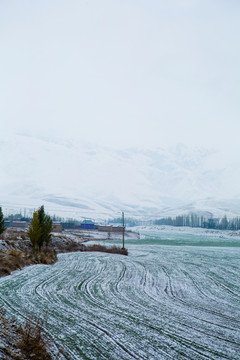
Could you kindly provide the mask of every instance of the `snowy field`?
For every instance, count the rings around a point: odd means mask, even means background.
[[[129,250],[129,257],[100,253],[75,253],[59,255],[59,261],[52,266],[37,265],[26,268],[0,280],[0,305],[4,305],[9,315],[14,315],[20,320],[38,314],[47,318],[46,330],[54,339],[58,347],[62,346],[65,354],[64,359],[114,359],[118,360],[131,359],[157,360],[166,359],[185,359],[240,360],[240,238],[226,238],[157,230],[142,229],[143,235],[141,240],[129,240],[126,245]]]

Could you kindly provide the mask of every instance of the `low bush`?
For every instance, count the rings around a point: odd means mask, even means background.
[[[124,248],[121,248],[116,246],[108,247],[98,244],[93,244],[95,245],[91,245],[85,246],[85,251],[90,251],[103,252],[117,254],[124,255],[128,255],[128,250]]]
[[[42,321],[38,319],[35,325],[28,320],[26,320],[25,325],[18,327],[18,332],[20,339],[16,346],[21,352],[23,359],[40,360],[51,360],[52,358],[50,354],[48,353],[47,348],[49,346],[49,342],[42,336]]]
[[[4,308],[0,305],[0,341],[1,345],[0,350],[0,359],[13,360],[60,360],[64,351],[61,347],[57,354],[54,350],[54,355],[50,351],[51,347],[53,350],[53,344],[51,339],[46,337],[43,330],[44,321],[35,316],[31,317],[31,322],[28,318],[23,325],[19,325],[15,319],[11,319],[7,317]]]
[[[52,251],[45,252],[41,251],[41,252],[35,254],[35,258],[33,255],[33,259],[37,262],[35,263],[46,264],[52,264],[56,262],[57,260],[57,256],[55,251],[51,250]]]
[[[26,232],[23,230],[17,230],[9,228],[4,232],[4,239],[7,240],[15,241],[24,240],[26,239]]]
[[[7,267],[5,267],[1,266],[0,269],[0,277],[4,276],[9,275],[11,274],[11,270]]]
[[[64,239],[61,241],[53,241],[49,248],[57,251],[57,253],[75,252],[80,251],[84,251],[84,245],[79,242],[76,242],[72,240],[68,240]]]
[[[21,269],[26,266],[33,264],[54,264],[57,260],[57,256],[55,251],[51,250],[47,252],[36,252],[22,251],[14,249],[9,250],[0,252],[0,277],[2,276],[9,275],[13,270]]]

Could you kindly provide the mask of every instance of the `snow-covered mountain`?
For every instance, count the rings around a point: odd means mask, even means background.
[[[109,217],[118,217],[124,210],[127,216],[146,218],[197,212],[205,214],[211,213],[215,216],[226,214],[230,217],[240,215],[240,171],[234,159],[229,162],[229,158],[217,152],[199,148],[191,149],[183,145],[168,150],[160,148],[155,150],[137,149],[136,148],[121,150],[83,143],[72,140],[65,140],[53,138],[32,137],[25,135],[15,135],[8,138],[0,138],[1,169],[0,184],[0,203],[6,211],[17,211],[21,208],[32,209],[36,208],[43,204],[49,213],[67,217],[103,219]]]

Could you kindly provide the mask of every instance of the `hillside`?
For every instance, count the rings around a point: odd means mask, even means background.
[[[225,214],[231,217],[240,214],[240,194],[238,186],[240,179],[240,174],[235,158],[230,163],[228,157],[215,151],[208,150],[201,148],[191,148],[181,145],[167,150],[159,147],[155,150],[132,148],[121,150],[90,144],[80,143],[75,140],[53,138],[32,137],[24,135],[15,135],[8,138],[0,138],[1,167],[0,190],[0,200],[4,210],[11,211],[17,211],[24,208],[32,210],[43,203],[48,212],[53,213],[66,217],[91,217],[97,220],[118,216],[123,209],[129,217],[147,218],[195,212],[208,215],[221,216]]]

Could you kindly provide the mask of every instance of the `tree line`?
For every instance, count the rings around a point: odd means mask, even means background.
[[[173,217],[169,217],[163,218],[153,221],[154,226],[155,225],[166,225],[177,226],[198,227],[210,229],[229,230],[239,230],[240,228],[240,218],[236,217],[232,219],[228,219],[226,215],[224,217],[220,218],[207,218],[207,219],[202,216],[199,216],[195,214],[190,214],[192,215],[184,215]]]
[[[210,229],[229,230],[240,230],[240,217],[236,217],[229,220],[226,215],[221,218],[216,218],[199,216],[195,213],[188,215],[181,215],[174,217],[163,217],[159,219],[153,220],[148,220],[144,221],[139,219],[125,218],[125,222],[126,226],[131,227],[141,225],[163,225],[176,226],[183,227],[181,226],[192,227],[197,227]],[[109,219],[107,224],[116,224],[120,225],[123,219],[119,217],[120,218]]]

